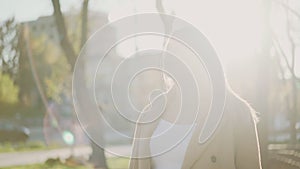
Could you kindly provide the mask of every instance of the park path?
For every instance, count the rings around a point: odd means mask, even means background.
[[[85,159],[88,159],[89,155],[90,155],[92,150],[89,146],[80,146],[78,147],[74,147],[73,150],[70,148],[65,148],[49,150],[33,151],[23,152],[1,153],[0,154],[0,168],[3,167],[14,166],[27,165],[40,163],[44,163],[47,159],[52,158],[59,158],[63,160],[67,159],[71,154],[76,157],[81,157]],[[124,145],[120,146],[116,146],[109,148],[112,150],[119,150],[114,152],[118,152],[122,151],[122,154],[130,155],[130,146]],[[112,157],[115,156],[109,153],[106,153],[107,158],[108,157]]]

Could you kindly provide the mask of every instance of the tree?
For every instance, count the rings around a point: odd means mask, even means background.
[[[19,90],[18,86],[16,86],[11,78],[8,74],[3,74],[5,73],[0,72],[0,96],[1,116],[10,116],[12,115],[10,114],[15,112],[11,112],[14,107],[18,102],[18,94]]]
[[[18,47],[17,42],[18,44],[18,25],[15,21],[13,17],[4,22],[0,25],[0,63],[1,71],[10,75],[13,80],[15,81],[18,68]]]
[[[9,75],[1,73],[0,74],[0,102],[3,103],[14,104],[18,102],[18,94],[19,90],[17,86],[16,86],[12,80]]]
[[[285,34],[279,35],[273,31],[272,36],[273,45],[276,51],[276,55],[278,58],[278,67],[281,79],[285,81],[290,84],[291,89],[289,94],[291,99],[287,99],[287,105],[292,105],[287,107],[289,113],[290,125],[291,143],[296,145],[297,141],[297,132],[296,125],[297,123],[299,110],[298,105],[299,104],[298,95],[299,92],[298,85],[300,82],[300,78],[296,74],[296,66],[297,48],[299,44],[295,43],[300,40],[297,36],[300,32],[297,32],[296,24],[300,24],[300,14],[292,8],[292,4],[289,0],[284,2],[282,1],[275,1],[277,6],[278,4],[283,10],[285,24],[284,25]],[[281,39],[287,39],[285,41]]]
[[[60,4],[59,0],[52,0],[52,4],[54,9],[54,15],[56,22],[57,30],[59,34],[60,40],[60,44],[71,67],[71,70],[74,70],[74,68],[76,60],[77,55],[73,45],[72,44],[69,39],[67,30],[65,22],[63,15],[61,11]],[[88,4],[89,0],[83,0],[82,8],[81,13],[82,11],[81,18],[81,42],[79,47],[81,48],[84,44],[87,38],[88,29],[87,24],[88,26]],[[107,168],[106,160],[105,159],[104,150],[97,146],[95,144],[92,140],[91,142],[92,146],[93,153],[92,151],[91,159],[97,159],[99,160],[94,161],[98,163],[94,163],[95,167],[103,168]],[[82,87],[86,87],[88,86],[84,86]]]
[[[19,57],[18,42],[18,25],[13,18],[6,20],[0,24],[0,98],[1,112],[1,116],[12,116],[17,112],[19,100],[18,96],[19,94],[19,88],[16,82],[18,70],[18,61]]]

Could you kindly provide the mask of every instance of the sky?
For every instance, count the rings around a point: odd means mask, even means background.
[[[52,5],[51,0],[0,0],[0,22],[5,20],[14,16],[16,20],[20,22],[36,20],[38,17],[43,16],[51,15],[53,13],[53,9]],[[113,20],[114,20],[125,15],[130,15],[136,12],[156,12],[155,0],[89,0],[89,10],[94,11],[99,11],[107,13],[111,15]],[[60,0],[62,11],[65,12],[76,9],[80,8],[82,4],[82,0]],[[162,2],[166,2],[170,0],[165,0]]]
[[[49,0],[21,0],[0,0],[0,9],[1,7],[0,14],[0,21],[6,20],[7,19],[13,17],[18,21],[25,21],[34,20],[38,18],[39,16],[48,15],[52,14],[53,10],[51,6],[51,1]],[[66,7],[70,5],[64,5],[62,4],[63,9],[66,10]]]
[[[232,55],[232,51],[237,56],[242,53],[244,54],[254,50],[259,46],[258,39],[260,32],[260,19],[257,15],[259,14],[256,2],[259,0],[229,0],[225,1],[211,0],[210,1],[204,0],[163,0],[164,7],[167,13],[171,13],[171,11],[175,11],[177,16],[195,25],[205,34],[211,39],[218,49],[227,56]],[[21,22],[34,20],[41,16],[50,15],[53,13],[51,0],[0,0],[0,22],[10,17],[15,16],[16,20]],[[90,0],[89,5],[89,10],[103,11],[108,13],[110,21],[127,15],[131,15],[137,12],[157,12],[155,5],[155,0]],[[60,0],[62,11],[65,12],[72,9],[79,9],[83,0]],[[248,44],[234,43],[228,43],[229,38],[231,42],[239,42],[243,41]]]
[[[256,50],[261,46],[260,41],[262,18],[259,16],[260,12],[258,5],[259,0],[229,0],[225,1],[209,0],[162,0],[167,13],[171,13],[171,11],[175,11],[177,16],[193,24],[209,37],[221,54],[228,56],[235,56],[233,60],[236,58],[247,53],[251,53]],[[38,17],[43,16],[51,15],[53,11],[51,0],[0,0],[0,22],[12,17],[14,17],[18,22],[22,22],[36,20]],[[155,0],[90,0],[89,5],[89,10],[96,11],[106,12],[109,16],[110,21],[118,19],[118,18],[140,12],[156,12],[155,4]],[[62,11],[65,12],[81,8],[82,0],[60,0]],[[300,76],[300,67],[299,65],[297,72]],[[281,20],[277,16],[276,22]],[[278,32],[283,32],[281,28]],[[277,26],[282,24],[276,23]]]
[[[0,22],[5,20],[14,16],[17,21],[21,22],[34,20],[41,16],[45,16],[50,15],[54,12],[53,11],[51,0],[0,0]],[[90,0],[90,4],[89,6],[91,10],[95,10],[99,11],[107,12],[111,9],[118,4],[122,4],[126,2],[128,0]],[[61,4],[62,11],[64,12],[68,11],[72,9],[76,9],[80,8],[82,1],[83,0],[60,0]]]

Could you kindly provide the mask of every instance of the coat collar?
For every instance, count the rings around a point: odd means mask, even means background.
[[[199,140],[200,132],[204,125],[204,123],[208,115],[208,114],[210,107],[210,101],[211,99],[209,94],[207,94],[201,97],[206,97],[201,100],[207,100],[205,101],[201,101],[200,104],[200,112],[198,116],[196,129],[194,131],[191,139],[187,149],[185,153],[185,157],[183,162],[182,169],[191,168],[191,167],[198,158],[200,158],[203,153],[207,147],[207,143],[208,145],[211,141],[211,139],[210,139],[206,142],[203,144],[199,144]]]
[[[224,114],[222,119],[218,127],[214,133],[211,138],[204,143],[200,145],[199,140],[200,132],[204,125],[204,121],[205,121],[207,117],[207,113],[200,116],[198,121],[200,125],[197,125],[196,130],[195,130],[191,139],[188,147],[185,153],[185,157],[183,162],[182,169],[188,169],[192,168],[195,163],[202,156],[218,134],[225,127],[224,125],[227,120],[231,117],[230,114],[232,112],[229,112],[230,102],[229,100],[233,100],[230,98],[232,97],[230,93],[229,94],[226,101],[226,105],[224,109]],[[203,102],[202,103],[202,108],[205,107],[207,108],[207,103]],[[200,111],[204,112],[208,112],[208,110],[203,109]]]

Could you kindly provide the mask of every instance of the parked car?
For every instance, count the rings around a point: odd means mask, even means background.
[[[7,121],[0,121],[0,143],[9,142],[15,143],[18,142],[25,142],[27,141],[29,137],[30,131],[29,129],[23,126],[17,124],[13,122]]]

